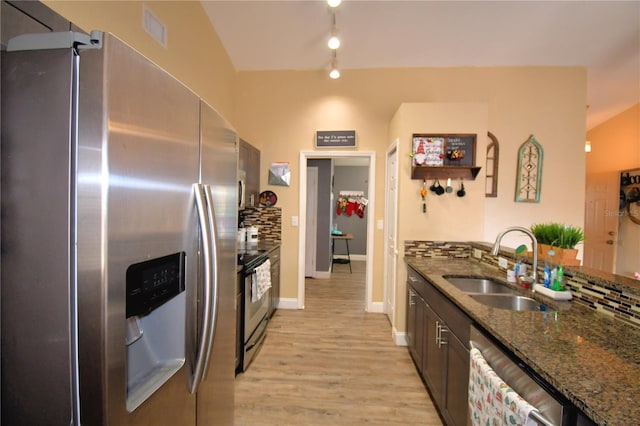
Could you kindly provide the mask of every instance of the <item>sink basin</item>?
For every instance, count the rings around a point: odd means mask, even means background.
[[[469,296],[478,302],[490,307],[501,309],[517,311],[546,311],[548,307],[533,299],[528,297],[509,294],[470,294]]]
[[[500,282],[487,278],[461,277],[444,277],[458,289],[467,293],[490,293],[494,294],[498,293],[503,294],[512,294],[516,292]]]

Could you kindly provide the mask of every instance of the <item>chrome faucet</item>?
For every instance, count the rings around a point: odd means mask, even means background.
[[[535,237],[532,232],[528,229],[523,227],[515,226],[507,228],[498,234],[492,250],[492,255],[497,256],[499,252],[500,247],[500,243],[502,239],[507,233],[515,231],[519,231],[527,235],[531,238],[532,242],[532,249],[533,253],[532,266],[533,270],[532,275],[533,280],[532,289],[534,284],[538,282],[538,243]]]

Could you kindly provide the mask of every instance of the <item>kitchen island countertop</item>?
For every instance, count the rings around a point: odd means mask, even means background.
[[[506,283],[504,272],[472,260],[427,259],[406,257],[404,261],[451,300],[477,324],[492,335],[567,399],[599,425],[628,425],[640,422],[640,330],[615,320],[574,302],[559,302],[520,288],[523,294],[537,299],[547,305],[548,312],[514,311],[492,308],[477,302],[446,280],[446,275],[464,275],[494,278]]]

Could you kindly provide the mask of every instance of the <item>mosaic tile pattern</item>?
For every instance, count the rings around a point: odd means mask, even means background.
[[[608,286],[602,286],[596,283],[577,277],[567,275],[567,279],[566,284],[569,288],[574,296],[574,301],[584,305],[599,312],[636,327],[640,327],[640,297]]]
[[[404,248],[404,257],[421,258],[458,258],[460,259],[469,258],[471,251],[471,245],[467,243],[457,242],[425,241],[409,241],[405,241]]]
[[[259,241],[266,243],[277,243],[281,242],[282,229],[281,231],[282,213],[280,207],[259,207],[255,209],[247,209],[243,211],[245,227],[254,226],[258,226]]]

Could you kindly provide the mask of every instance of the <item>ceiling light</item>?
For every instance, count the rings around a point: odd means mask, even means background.
[[[333,8],[334,8],[340,5],[341,4],[341,0],[327,0],[328,5]]]
[[[340,72],[338,68],[337,69],[337,64],[333,60],[331,70],[329,74],[330,78],[334,79],[338,79],[340,76]]]
[[[332,22],[331,37],[328,42],[328,46],[329,48],[334,50],[340,47],[340,41],[337,35],[336,21],[336,17],[335,13],[332,12]]]
[[[340,42],[339,38],[335,35],[332,35],[328,42],[328,46],[329,48],[334,50],[339,48],[340,46]]]
[[[591,142],[587,140],[585,143],[585,152],[589,153],[590,151],[591,153]]]
[[[333,59],[331,63],[331,69],[329,74],[330,78],[334,79],[338,79],[340,76],[340,72],[337,65],[337,56],[335,51],[334,49],[333,55]]]

